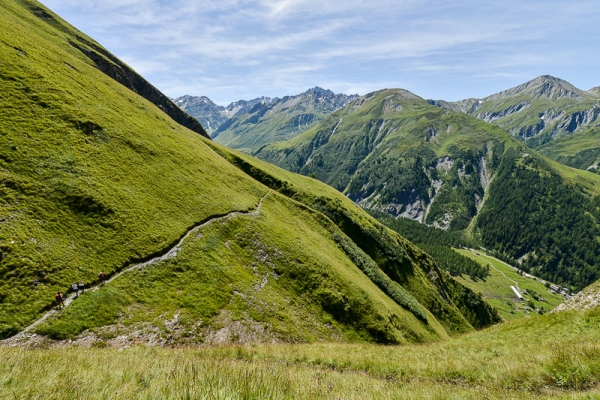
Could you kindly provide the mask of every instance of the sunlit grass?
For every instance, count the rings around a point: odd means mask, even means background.
[[[109,348],[79,348],[75,347],[42,349],[0,348],[0,396],[4,398],[113,398],[276,399],[327,399],[458,398],[462,399],[549,398],[597,398],[600,394],[600,331],[600,309],[584,312],[567,312],[511,322],[449,341],[424,345],[392,346],[333,344],[157,348],[153,347]]]

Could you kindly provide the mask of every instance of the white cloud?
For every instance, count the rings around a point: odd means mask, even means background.
[[[422,95],[438,90],[437,98],[445,97],[448,90],[469,95],[468,90],[495,79],[500,83],[535,74],[553,65],[558,72],[566,71],[581,78],[588,76],[593,79],[600,63],[600,56],[593,51],[600,36],[600,7],[596,1],[586,0],[566,3],[559,0],[484,2],[472,0],[382,0],[378,1],[350,0],[342,2],[330,0],[207,0],[200,2],[165,0],[46,0],[47,5],[119,56],[169,95],[196,94],[232,101],[243,97],[274,96],[293,93],[283,91],[300,90],[330,82],[332,90],[363,93],[381,87],[404,86]],[[583,86],[597,86],[600,82],[590,81]]]

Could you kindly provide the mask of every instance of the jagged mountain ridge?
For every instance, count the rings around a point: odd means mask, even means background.
[[[501,127],[514,136],[525,141],[527,145],[559,161],[578,168],[587,169],[595,165],[600,158],[600,144],[595,140],[567,139],[571,136],[589,136],[588,131],[598,129],[600,125],[600,94],[596,88],[585,91],[577,88],[568,82],[548,75],[544,75],[518,86],[481,99],[467,99],[455,102],[429,100],[430,104],[466,113]],[[581,143],[580,147],[573,146],[573,141]]]
[[[290,140],[261,147],[254,154],[258,157],[295,172],[311,175],[335,187],[364,208],[415,220],[445,229],[464,230],[472,237],[481,239],[483,245],[514,258],[526,260],[524,267],[553,281],[568,282],[582,288],[599,276],[600,255],[595,237],[600,237],[599,228],[588,215],[600,216],[596,187],[599,183],[596,176],[552,163],[509,135],[502,129],[463,113],[434,106],[406,90],[395,89],[375,92],[361,97],[329,116],[314,128]],[[570,239],[543,233],[570,225],[576,234]],[[590,250],[587,256],[580,254],[582,247]]]
[[[172,100],[181,108],[181,109],[199,121],[208,133],[210,136],[221,124],[227,120],[227,116],[225,112],[225,108],[217,105],[204,95],[200,97],[185,95]]]
[[[177,104],[201,122],[206,121],[206,126],[210,125],[211,135],[215,141],[233,148],[248,152],[261,145],[277,141],[286,140],[305,131],[316,124],[326,116],[342,107],[358,95],[336,94],[330,90],[314,87],[301,94],[276,98],[262,97],[247,101],[243,100],[232,103],[226,107],[219,106],[206,102],[207,98],[194,98],[188,95],[174,100]]]
[[[206,128],[207,132],[211,135],[225,122],[239,113],[243,113],[248,111],[257,104],[262,103],[269,104],[273,99],[264,96],[250,100],[241,100],[231,103],[226,107],[217,105],[206,96],[197,96],[186,95],[172,99],[174,103],[191,116],[200,122]]]

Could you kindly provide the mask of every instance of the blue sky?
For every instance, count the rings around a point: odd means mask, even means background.
[[[310,87],[319,86],[338,92],[363,94],[383,88],[402,87],[424,98],[455,100],[470,97],[483,97],[514,86],[544,74],[560,77],[585,90],[600,85],[600,3],[596,0],[547,1],[396,0],[343,0],[216,0],[190,1],[160,0],[42,0],[44,4],[126,62],[167,95],[174,97],[186,94],[207,96],[219,104],[262,96],[276,97],[303,92]]]

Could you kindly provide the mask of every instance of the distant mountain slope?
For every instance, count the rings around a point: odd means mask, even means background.
[[[551,281],[583,287],[596,279],[600,273],[599,227],[595,221],[600,220],[599,178],[595,175],[561,166],[550,162],[514,139],[503,130],[465,114],[433,106],[414,94],[400,89],[377,91],[359,98],[328,117],[314,128],[288,141],[262,147],[254,155],[292,171],[314,176],[341,191],[364,208],[415,220],[446,229],[461,230],[484,245],[514,259],[521,259],[523,268]]]
[[[250,100],[241,100],[231,103],[226,107],[220,106],[211,101],[207,96],[196,96],[184,95],[173,100],[179,107],[202,124],[211,135],[224,123],[238,114],[242,114],[248,111],[257,104],[269,104],[273,99],[266,97],[262,97]]]
[[[177,105],[191,116],[198,120],[210,135],[224,122],[228,119],[224,107],[216,105],[208,98],[204,96],[198,97],[186,95],[173,100]]]
[[[497,315],[480,297],[453,281],[430,257],[398,235],[382,226],[343,196],[313,179],[300,177],[226,149],[179,124],[132,87],[119,84],[79,47],[81,34],[37,2],[0,0],[0,83],[3,90],[0,105],[0,337],[12,336],[43,316],[48,317],[30,331],[60,339],[89,335],[98,338],[120,336],[152,343],[190,342],[199,343],[338,340],[395,343],[438,340],[498,321]],[[60,311],[53,310],[56,291],[68,294],[71,282],[84,282],[88,290]],[[102,269],[113,281],[99,286],[97,275]]]
[[[596,126],[578,133],[562,137],[542,145],[537,149],[539,152],[552,158],[563,164],[577,168],[587,170],[593,172],[600,173],[600,126]]]
[[[303,132],[315,125],[327,115],[337,110],[358,96],[354,95],[336,94],[329,90],[316,87],[297,95],[274,99],[263,97],[248,101],[240,101],[233,103],[226,107],[222,107],[207,103],[208,98],[201,98],[185,96],[174,101],[187,112],[202,122],[206,121],[206,125],[211,127],[211,135],[216,142],[248,153],[265,144],[286,140]]]
[[[512,135],[525,141],[527,145],[557,160],[578,168],[586,169],[595,164],[600,155],[599,142],[589,135],[589,130],[598,130],[600,125],[600,96],[597,88],[586,91],[581,90],[561,79],[545,75],[508,90],[480,99],[468,99],[455,102],[429,101],[433,104],[472,115],[480,119],[502,127]]]
[[[505,131],[468,116],[434,107],[419,97],[407,91],[397,89],[378,91],[362,97],[330,116],[315,128],[289,141],[263,147],[254,154],[260,158],[305,175],[315,174],[317,178],[331,185],[365,208],[381,211],[394,216],[403,216],[443,228],[466,229],[484,199],[499,152],[503,152],[506,143],[514,147],[519,144],[511,142]]]

